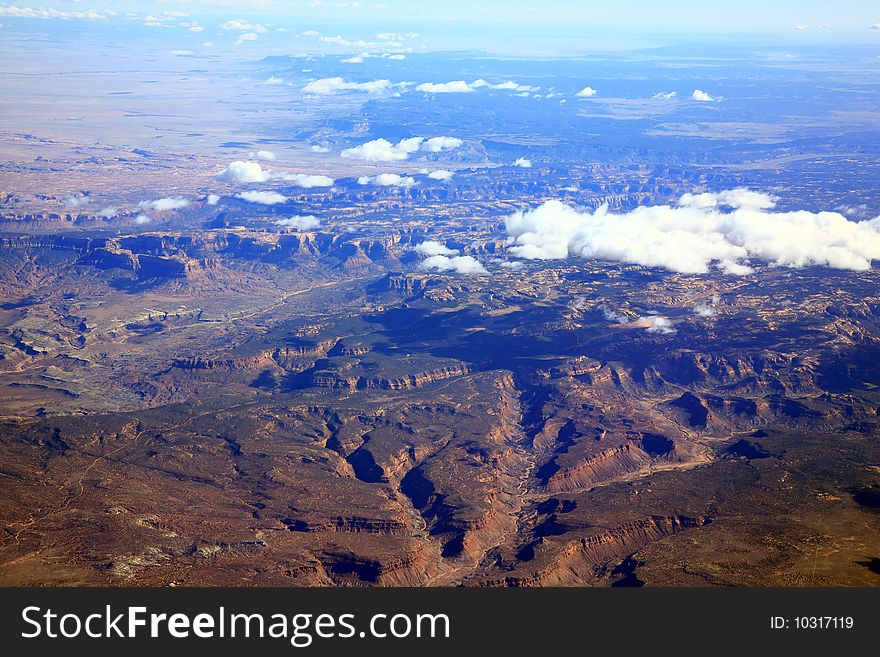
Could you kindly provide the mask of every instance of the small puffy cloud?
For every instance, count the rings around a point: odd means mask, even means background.
[[[314,30],[307,30],[305,31],[300,33],[300,36],[311,37],[319,37],[320,33]]]
[[[448,256],[458,255],[458,250],[450,249],[443,244],[437,241],[431,240],[427,240],[411,248],[411,250],[425,256],[435,256],[439,255]]]
[[[402,161],[408,159],[410,154],[418,151],[423,141],[422,137],[414,137],[400,140],[397,144],[393,144],[387,140],[382,138],[367,142],[356,147],[346,149],[341,152],[342,158],[357,159],[374,162],[381,162]]]
[[[177,56],[186,57],[191,56],[195,54],[193,51],[189,50],[173,50],[170,54]]]
[[[132,221],[137,225],[142,225],[147,224],[151,222],[151,218],[144,214],[138,214]]]
[[[347,81],[341,77],[332,77],[311,81],[302,88],[303,93],[318,95],[330,95],[343,92],[352,91],[359,91],[374,94],[384,93],[390,90],[392,86],[390,81],[385,79],[360,83]]]
[[[626,323],[629,319],[627,315],[615,310],[606,304],[601,304],[599,309],[602,313],[605,320],[619,324]]]
[[[392,173],[383,173],[375,176],[363,176],[358,178],[357,182],[361,185],[370,185],[392,187],[400,187],[407,188],[415,186],[419,183],[409,176],[403,176]]]
[[[334,180],[328,176],[296,173],[279,172],[263,168],[258,162],[248,161],[234,161],[214,177],[220,181],[238,184],[260,183],[271,181],[279,181],[290,182],[304,188],[329,187],[334,184]]]
[[[317,153],[328,153],[332,150],[328,146],[324,145],[319,145],[311,145],[310,148],[311,151]]]
[[[598,92],[593,88],[588,86],[576,93],[576,97],[587,98],[595,96]]]
[[[483,79],[479,79],[469,83],[463,80],[459,80],[442,83],[435,83],[429,82],[420,84],[416,86],[416,90],[426,93],[470,93],[482,88],[497,90],[503,90],[522,93],[528,93],[540,89],[537,87],[519,84],[513,81],[507,81],[495,84],[492,84]],[[389,59],[394,58],[402,58],[402,56],[389,56]]]
[[[712,297],[695,305],[693,311],[696,316],[703,318],[709,318],[714,317],[717,313],[716,304],[721,300],[717,295],[713,295]]]
[[[392,60],[403,60],[406,58],[404,54],[398,54],[400,53],[396,54],[388,55],[387,59]]]
[[[420,263],[419,267],[424,270],[433,270],[443,272],[451,272],[463,275],[486,275],[489,273],[480,262],[471,256],[456,256],[434,255],[428,257]]]
[[[144,210],[152,210],[160,212],[180,209],[188,206],[190,201],[182,197],[167,197],[149,201],[142,201],[138,203],[138,208]]]
[[[792,29],[798,31],[804,31],[808,30],[810,26],[809,25],[804,23],[800,23],[793,26]]]
[[[363,63],[365,57],[361,56],[354,56],[346,58],[340,60],[341,63]]]
[[[447,170],[440,169],[433,171],[427,173],[428,178],[435,180],[442,181],[448,181],[452,179],[454,175],[454,172]]]
[[[221,197],[216,194],[209,194],[206,199],[207,205],[212,206],[216,206],[219,202]]]
[[[422,83],[417,86],[415,90],[427,93],[469,93],[475,90],[470,84],[462,80],[443,83]]]
[[[244,42],[256,41],[258,39],[258,35],[255,33],[243,33],[238,39],[235,43],[240,44]]]
[[[533,210],[512,214],[506,221],[509,250],[515,256],[526,259],[561,259],[570,255],[611,260],[693,274],[707,273],[713,266],[730,275],[745,275],[753,272],[747,261],[759,261],[775,266],[795,268],[816,265],[860,271],[869,269],[873,260],[880,260],[880,217],[869,221],[853,222],[837,212],[775,211],[772,197],[747,190],[731,190],[715,194],[683,196],[678,205],[643,206],[621,214],[610,213],[605,205],[594,212],[579,211],[558,201],[550,201]]]
[[[530,160],[523,157],[521,157],[514,161],[513,166],[523,168],[532,168],[532,163]]]
[[[274,225],[285,227],[294,227],[300,230],[310,230],[320,226],[320,220],[316,217],[312,215],[294,215],[294,216],[276,221]]]
[[[258,162],[244,161],[234,161],[219,173],[215,177],[219,180],[232,183],[241,184],[260,182],[264,182],[268,180],[268,171],[263,170],[261,166]]]
[[[77,195],[72,195],[63,199],[62,203],[66,208],[73,209],[79,208],[89,204],[89,200],[87,196]]]
[[[236,197],[248,202],[266,205],[273,205],[283,203],[289,200],[284,196],[276,192],[268,191],[246,191],[236,195]]]
[[[98,212],[98,216],[109,219],[118,215],[118,209],[115,207],[109,206],[102,209]]]
[[[712,96],[708,93],[704,91],[699,89],[695,89],[692,94],[692,99],[699,102],[715,102],[719,99]]]
[[[196,25],[189,28],[189,31],[196,33],[200,33],[204,31],[204,27]]]
[[[653,95],[651,99],[660,100],[669,100],[673,99],[677,97],[677,91],[671,91],[669,92],[660,92]]]
[[[649,333],[655,333],[667,335],[675,333],[676,331],[671,320],[665,317],[657,315],[641,316],[636,323],[643,324]]]
[[[264,33],[267,31],[265,27],[258,23],[252,23],[239,19],[237,20],[230,20],[223,23],[220,26],[223,30],[232,31]]]
[[[260,150],[249,154],[250,158],[259,160],[268,161],[272,161],[276,160],[276,156],[272,151],[266,150]]]
[[[271,76],[265,80],[263,84],[274,86],[280,85],[284,84],[284,79],[280,77],[275,76]]]
[[[428,138],[421,146],[424,151],[435,153],[445,150],[459,148],[463,143],[462,139],[444,136]]]
[[[408,159],[410,155],[420,150],[435,153],[460,147],[463,143],[461,139],[443,136],[426,139],[422,137],[413,137],[400,140],[396,145],[383,138],[377,139],[342,151],[340,156],[350,159],[357,159],[374,162],[384,162],[403,161]]]

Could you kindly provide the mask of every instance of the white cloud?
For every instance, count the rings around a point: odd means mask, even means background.
[[[320,226],[320,220],[316,217],[312,215],[294,215],[294,216],[276,221],[275,225],[286,227],[295,227],[301,230],[310,230],[319,226]]]
[[[575,95],[578,97],[587,98],[595,96],[598,92],[594,88],[587,86],[580,91]]]
[[[375,176],[363,176],[358,178],[357,182],[361,185],[374,185],[379,186],[402,187],[406,188],[415,186],[419,183],[409,176],[402,176],[392,173],[383,173]]]
[[[657,333],[666,335],[675,333],[676,331],[671,320],[665,317],[657,315],[641,316],[636,323],[639,324],[643,324],[649,333]]]
[[[798,31],[805,31],[809,29],[809,25],[804,23],[800,23],[793,26],[792,29]]]
[[[310,145],[310,151],[318,153],[328,153],[332,151],[328,146],[322,145]]]
[[[256,41],[258,38],[258,34],[250,32],[252,33],[245,33],[241,35],[235,43],[240,44],[244,42]]]
[[[144,214],[140,214],[133,219],[133,220],[136,225],[142,225],[150,223],[151,219],[150,217]]]
[[[204,27],[196,25],[189,28],[189,31],[196,33],[200,33],[204,31]]]
[[[695,315],[699,317],[706,318],[714,317],[717,313],[716,305],[720,300],[717,294],[712,296],[712,297],[695,305],[693,310]]]
[[[271,76],[265,80],[263,84],[270,85],[280,85],[284,84],[284,79],[280,77]]]
[[[216,206],[219,202],[221,198],[218,194],[209,194],[206,199],[207,205],[212,206]]]
[[[238,19],[239,20],[230,20],[225,22],[220,25],[221,28],[228,31],[234,31],[264,33],[267,31],[265,27],[258,23],[250,23],[246,21]]]
[[[594,212],[579,211],[558,201],[550,201],[531,211],[514,213],[506,219],[509,249],[516,256],[527,259],[558,259],[574,255],[586,258],[597,258],[662,268],[677,272],[697,274],[708,272],[713,265],[727,274],[742,275],[752,272],[748,260],[793,268],[822,264],[837,269],[868,270],[873,260],[880,259],[880,217],[870,221],[852,222],[837,212],[773,211],[773,198],[746,190],[732,190],[711,195],[685,195],[677,205],[643,206],[622,214],[610,213],[605,205]]]
[[[342,151],[341,156],[345,158],[362,160],[374,162],[384,162],[403,161],[408,159],[410,155],[420,150],[435,153],[460,147],[463,143],[461,139],[442,136],[427,139],[423,137],[413,137],[400,140],[396,145],[383,138],[377,139]]]
[[[114,217],[118,215],[118,209],[115,207],[109,206],[104,208],[98,212],[98,216],[105,218],[110,218]]]
[[[415,90],[427,93],[469,93],[475,90],[471,85],[464,81],[459,80],[443,83],[422,83],[417,86]]]
[[[195,54],[193,51],[189,50],[174,50],[169,53],[175,56],[191,56]]]
[[[7,16],[19,18],[71,20],[72,19],[97,20],[107,20],[107,15],[93,10],[81,11],[67,11],[63,10],[23,7],[13,6],[0,6],[0,16]]]
[[[248,202],[266,205],[273,205],[283,203],[287,201],[287,197],[275,192],[269,191],[248,191],[237,194],[236,197]]]
[[[352,56],[352,57],[341,59],[341,63],[363,63],[365,57],[361,56]]]
[[[359,83],[347,81],[341,77],[332,77],[315,80],[305,85],[302,90],[305,93],[317,95],[329,95],[347,91],[361,91],[373,94],[386,93],[392,86],[389,80],[375,80],[367,82]]]
[[[264,150],[258,150],[260,151],[253,152],[249,154],[250,158],[259,160],[268,161],[272,161],[276,160],[276,156],[272,151]]]
[[[303,188],[324,187],[329,187],[334,184],[334,180],[327,176],[296,173],[279,172],[268,169],[263,169],[258,162],[248,161],[234,161],[214,177],[225,182],[237,184],[259,183],[271,181],[280,181],[291,182]]]
[[[412,246],[412,251],[429,257],[438,255],[451,256],[459,254],[457,250],[447,248],[445,245],[437,241],[431,240],[427,240],[413,247]]]
[[[440,152],[446,150],[458,148],[463,144],[463,140],[457,138],[445,136],[428,138],[422,145],[422,150],[434,153]]]
[[[652,99],[663,100],[669,100],[673,99],[677,97],[677,91],[671,91],[669,92],[663,92],[657,93],[652,96]]]
[[[870,25],[871,29],[876,29],[880,30],[880,22]]]
[[[532,162],[524,157],[521,157],[514,161],[513,166],[524,168],[532,168]]]
[[[427,258],[420,263],[419,267],[424,270],[434,270],[444,272],[452,272],[464,275],[486,275],[489,273],[479,261],[470,256],[456,256],[434,255]]]
[[[448,181],[452,179],[454,175],[454,172],[447,170],[440,169],[433,171],[427,173],[428,178],[441,181]]]
[[[394,54],[388,55],[387,59],[392,60],[403,60],[406,58],[404,54],[401,54],[397,53],[399,54]]]
[[[620,324],[628,322],[628,316],[620,312],[613,309],[605,304],[601,304],[598,309],[602,311],[604,318],[608,321]]]
[[[89,201],[88,197],[84,196],[75,195],[71,195],[62,200],[63,205],[67,208],[74,209],[82,207],[88,205]]]
[[[182,197],[167,197],[149,201],[142,201],[138,203],[138,208],[144,210],[165,211],[181,209],[189,205],[190,201]]]
[[[712,96],[706,92],[699,89],[695,89],[692,94],[692,99],[699,102],[715,102],[719,99]]]

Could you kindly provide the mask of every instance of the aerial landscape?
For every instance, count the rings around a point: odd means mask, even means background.
[[[663,26],[648,2],[633,2],[632,25],[588,2],[537,10],[412,3],[82,1],[0,5],[0,586],[369,586],[484,587],[879,586],[880,561],[880,9],[862,2],[765,10],[766,30],[749,31],[748,16],[726,17],[728,31],[707,31],[713,9],[682,1],[678,27]]]

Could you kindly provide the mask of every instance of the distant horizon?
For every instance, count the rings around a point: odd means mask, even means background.
[[[399,53],[476,51],[490,54],[547,57],[636,50],[678,45],[730,45],[768,47],[876,45],[880,59],[880,10],[866,2],[851,1],[836,3],[831,11],[827,3],[810,2],[781,8],[750,0],[738,3],[735,12],[688,1],[658,6],[648,2],[602,3],[600,7],[571,3],[541,7],[476,5],[456,1],[437,6],[432,3],[372,2],[172,1],[149,2],[93,0],[73,3],[52,1],[0,4],[0,43],[36,33],[54,38],[78,37],[93,45],[149,40],[197,53],[252,59],[270,54],[355,54],[378,51]]]

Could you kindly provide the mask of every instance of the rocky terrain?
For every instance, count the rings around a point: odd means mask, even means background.
[[[132,235],[9,233],[0,242],[0,515],[3,519],[0,582],[5,585],[281,585],[398,586],[865,585],[878,583],[880,436],[880,278],[876,270],[843,273],[808,267],[791,276],[768,266],[742,277],[684,275],[598,261],[528,263],[525,270],[494,269],[491,276],[464,277],[418,270],[411,246],[426,237],[411,227],[370,234],[207,228],[190,231],[142,231]],[[490,256],[506,247],[491,231],[446,243],[465,252]],[[669,319],[674,330],[649,332],[638,320],[654,313]]]

